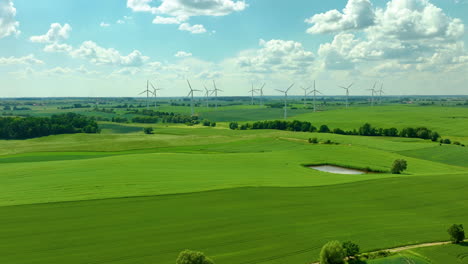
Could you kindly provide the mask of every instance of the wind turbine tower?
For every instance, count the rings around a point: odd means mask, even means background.
[[[218,99],[217,101],[218,91],[221,92],[223,92],[223,90],[217,88],[215,81],[216,80],[213,80],[213,84],[214,88],[212,91],[212,94],[216,95],[215,96],[215,109],[217,109],[218,105]]]
[[[376,84],[376,82],[375,82],[372,89],[368,89],[368,91],[371,91],[371,106],[374,106],[374,95],[376,94],[377,90],[375,90]]]
[[[211,91],[205,86],[207,85],[204,85],[205,93],[205,99],[206,107],[209,108],[208,102],[209,96]]]
[[[157,91],[163,90],[160,88],[155,88],[152,83],[149,84],[152,86],[153,92],[152,92],[153,94],[155,103],[154,104],[155,109],[157,109]]]
[[[379,94],[379,104],[383,103],[382,102],[382,94],[385,94],[383,88],[383,84],[382,82],[379,92],[378,90]]]
[[[266,84],[265,82],[261,87],[262,88],[257,89],[256,92],[257,90],[260,94],[260,105],[263,106],[263,97],[264,93],[263,90]]]
[[[313,93],[313,107],[315,113],[316,111],[316,95],[317,93],[322,94],[321,92],[316,89],[316,84],[314,79],[314,83],[313,88],[314,88],[309,94]]]
[[[307,91],[311,88],[309,87],[306,88],[302,87],[301,88],[304,92],[304,108],[306,107],[307,95],[308,95]]]
[[[252,82],[252,87],[250,91],[249,91],[251,94],[251,105],[254,105],[254,93],[258,90],[254,89],[253,84]]]
[[[342,86],[338,86],[346,90],[346,108],[349,108],[349,89],[355,84],[353,83],[351,84],[350,85],[346,87]]]
[[[146,103],[146,107],[148,111],[149,109],[149,99],[150,93],[152,93],[149,89],[149,80],[147,80],[147,83],[146,90],[145,90],[138,95],[140,95],[146,93],[147,98]]]
[[[293,84],[289,86],[286,90],[282,90],[276,89],[278,91],[282,93],[284,93],[284,119],[287,119],[287,99],[288,91],[294,86],[294,82]]]
[[[191,99],[191,116],[195,115],[194,114],[194,106],[193,102],[194,96],[194,92],[200,92],[201,90],[192,89],[191,85],[188,79],[187,81],[188,85],[190,90],[188,94],[188,97],[192,98]]]

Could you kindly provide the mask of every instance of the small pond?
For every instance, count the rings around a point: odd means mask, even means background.
[[[359,170],[346,168],[332,165],[320,165],[318,166],[309,166],[309,168],[324,172],[327,172],[337,174],[346,174],[351,175],[366,174],[367,172]]]

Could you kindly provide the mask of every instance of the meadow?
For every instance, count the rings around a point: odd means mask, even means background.
[[[229,130],[227,121],[249,121],[278,118],[270,114],[281,109],[256,110],[248,106],[229,106],[206,114],[208,119],[219,122],[216,127],[189,126],[182,124],[154,124],[154,135],[146,135],[141,131],[146,124],[119,124],[101,121],[102,134],[59,135],[25,140],[0,140],[0,239],[7,243],[0,243],[0,263],[148,263],[171,264],[181,250],[188,248],[203,251],[218,263],[237,264],[251,264],[308,263],[317,260],[321,246],[329,240],[352,240],[358,243],[363,252],[417,243],[448,240],[447,227],[454,223],[466,223],[468,216],[468,148],[419,139],[351,136],[318,133],[263,130]],[[386,105],[373,108],[358,107],[347,110],[340,108],[315,113],[300,109],[290,118],[347,129],[354,129],[366,122],[382,127],[424,126],[439,132],[443,137],[468,143],[467,107]],[[444,254],[457,257],[460,250],[449,245],[441,250],[417,249],[387,259],[373,260],[371,264],[400,263],[406,258],[422,264],[429,259],[445,258]],[[340,175],[312,170],[305,165],[330,164],[381,172],[359,175]],[[390,167],[395,158],[408,160],[409,169],[400,175],[390,174]],[[309,144],[311,136],[322,142],[329,140],[337,144]]]

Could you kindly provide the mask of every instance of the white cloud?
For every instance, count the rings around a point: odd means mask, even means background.
[[[67,44],[63,44],[54,43],[47,45],[44,48],[45,53],[46,52],[53,53],[59,53],[61,52],[66,53],[71,52],[73,48],[69,45]]]
[[[332,10],[325,13],[315,15],[305,20],[306,23],[313,24],[313,26],[307,29],[307,33],[313,34],[320,33],[327,33],[361,29],[368,27],[374,24],[375,16],[374,10],[370,1],[371,0],[349,0],[342,13],[336,10]]]
[[[44,71],[43,73],[49,75],[63,75],[70,74],[74,72],[72,69],[65,67],[54,67],[56,68],[49,69]]]
[[[125,21],[120,19],[115,22],[118,24],[125,24]]]
[[[154,24],[180,24],[188,19],[188,17],[182,17],[184,16],[176,17],[168,17],[156,16],[156,17],[153,21]]]
[[[193,34],[197,34],[206,33],[206,30],[204,26],[200,24],[192,25],[191,25],[188,23],[183,23],[179,25],[179,30],[184,31],[188,31],[192,33]]]
[[[277,71],[285,71],[297,73],[304,73],[313,65],[315,57],[313,53],[304,49],[301,43],[293,41],[277,40],[272,40],[268,41],[260,40],[260,49],[242,52],[237,59],[237,64],[245,70],[254,72],[267,73]]]
[[[100,25],[100,27],[108,27],[111,25],[109,23],[101,22]]]
[[[70,54],[74,57],[82,58],[90,60],[93,63],[99,65],[115,65],[122,66],[135,67],[142,66],[149,58],[149,57],[142,55],[140,51],[136,50],[132,51],[129,55],[123,56],[116,50],[112,48],[105,48],[101,47],[92,41],[84,41],[78,49],[73,50]]]
[[[192,56],[192,53],[187,52],[183,51],[178,51],[174,56],[179,58],[190,57]]]
[[[70,25],[68,24],[64,24],[63,26],[58,23],[55,23],[51,24],[50,28],[46,34],[38,36],[34,36],[30,37],[31,42],[42,43],[50,43],[57,42],[59,41],[68,39],[71,31],[72,29]]]
[[[16,35],[20,34],[20,32],[18,28],[20,23],[15,20],[16,13],[16,9],[14,6],[13,2],[10,0],[0,0],[0,39],[11,35]]]
[[[33,54],[29,54],[31,55],[20,57],[12,57],[4,58],[0,57],[0,65],[27,65],[40,64],[44,64],[44,62],[38,59],[37,60]]]
[[[152,0],[128,0],[127,3],[127,7],[131,9],[136,12],[155,12],[153,11],[155,9],[148,4],[152,2]]]

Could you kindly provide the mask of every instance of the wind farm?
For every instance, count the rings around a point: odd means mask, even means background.
[[[80,1],[38,1],[0,0],[0,264],[417,264],[468,264],[468,242],[464,229],[468,224],[468,140],[468,48],[464,22],[468,21],[467,1],[403,0],[349,0],[343,1],[161,0],[95,1],[90,5]]]

